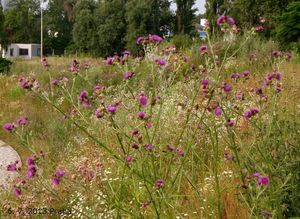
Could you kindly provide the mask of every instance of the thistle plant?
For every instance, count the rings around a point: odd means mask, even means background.
[[[71,123],[71,130],[84,138],[103,158],[101,164],[94,165],[92,160],[85,160],[79,166],[80,172],[67,166],[56,166],[55,158],[50,159],[44,152],[36,152],[31,146],[30,137],[19,133],[19,129],[31,121],[26,116],[17,121],[18,125],[7,123],[3,128],[19,137],[32,153],[27,162],[27,175],[13,187],[14,194],[21,199],[24,189],[28,195],[32,189],[47,193],[49,201],[57,200],[63,202],[65,206],[74,210],[74,215],[84,218],[109,217],[131,217],[184,218],[187,213],[190,218],[222,218],[226,213],[226,195],[229,189],[234,191],[240,208],[245,209],[246,215],[253,218],[270,217],[281,217],[285,212],[280,206],[282,202],[274,198],[287,187],[293,176],[277,177],[276,172],[279,164],[273,164],[273,156],[264,144],[269,145],[274,143],[271,136],[280,132],[280,116],[277,102],[283,87],[281,80],[281,66],[285,58],[290,59],[290,53],[276,51],[270,55],[272,71],[262,78],[253,77],[259,72],[252,72],[245,68],[241,73],[227,71],[226,63],[237,56],[238,52],[255,33],[251,31],[246,33],[245,42],[241,42],[239,47],[229,55],[232,43],[228,44],[223,55],[217,54],[209,34],[205,44],[199,46],[197,57],[203,64],[198,66],[190,62],[188,56],[177,51],[175,47],[169,46],[162,49],[162,38],[155,35],[137,38],[137,43],[143,45],[144,57],[134,58],[127,50],[120,56],[116,55],[109,57],[102,63],[109,72],[114,72],[124,78],[118,85],[105,86],[102,81],[93,81],[89,74],[90,62],[81,64],[75,59],[70,66],[69,72],[58,78],[51,78],[51,67],[44,58],[42,63],[49,73],[48,83],[42,85],[34,78],[22,76],[19,81],[21,87],[44,103],[52,107],[62,118],[61,123]],[[217,22],[223,33],[241,34],[232,17],[222,15]],[[9,171],[18,171],[15,163],[8,167]],[[274,149],[278,154],[281,146],[277,145]],[[78,90],[77,83],[85,88]],[[68,201],[64,201],[64,197],[68,197]]]

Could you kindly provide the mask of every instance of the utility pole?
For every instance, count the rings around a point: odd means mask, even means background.
[[[41,59],[43,58],[43,10],[42,6],[43,0],[40,0],[40,4],[41,14],[41,47],[40,51]]]

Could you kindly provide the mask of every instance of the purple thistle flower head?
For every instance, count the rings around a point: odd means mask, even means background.
[[[255,114],[259,113],[259,109],[257,108],[251,108],[250,110],[252,115],[257,115]]]
[[[233,73],[231,76],[232,79],[241,78],[241,75],[238,73]]]
[[[53,177],[52,181],[53,185],[58,186],[60,183],[60,179],[57,177]]]
[[[205,89],[206,89],[209,83],[208,79],[204,79],[203,81],[202,79],[202,88]]]
[[[138,135],[139,134],[139,130],[137,129],[134,130],[130,133],[133,135]]]
[[[234,126],[235,122],[233,119],[228,119],[226,123],[226,126],[230,127]]]
[[[141,93],[139,98],[139,102],[141,106],[146,106],[148,103],[148,99],[145,95],[144,93]]]
[[[13,188],[14,194],[18,197],[22,195],[21,189],[19,187],[15,186]]]
[[[267,80],[271,81],[276,75],[273,73],[268,73],[266,77],[267,79]]]
[[[130,146],[134,149],[139,149],[139,148],[138,144],[134,143]]]
[[[20,162],[18,160],[13,163],[8,165],[7,166],[6,170],[9,171],[13,171],[11,172],[16,171],[17,171],[17,164]]]
[[[65,175],[65,171],[63,170],[58,170],[53,174],[57,177],[61,177]]]
[[[79,96],[79,100],[82,101],[83,101],[88,98],[88,92],[85,90],[81,91],[81,92]]]
[[[250,76],[250,72],[247,70],[246,69],[243,73],[243,76],[246,77]]]
[[[238,100],[242,100],[243,99],[243,95],[242,91],[237,91],[236,95],[235,96],[236,99]]]
[[[254,172],[253,175],[255,177],[259,177],[260,175],[260,173],[258,172]]]
[[[55,79],[54,79],[52,80],[51,81],[51,85],[56,86],[59,84],[59,80]]]
[[[217,25],[219,25],[219,27],[222,23],[226,22],[226,16],[224,15],[222,15],[218,17],[217,21]]]
[[[81,104],[85,107],[89,107],[91,106],[91,102],[89,101],[88,92],[85,90],[81,91],[81,92],[79,96],[79,100]]]
[[[155,181],[155,185],[157,188],[161,188],[163,185],[164,187],[165,181],[162,179],[158,179]]]
[[[74,73],[78,73],[80,69],[79,63],[80,64],[76,59],[74,59],[70,66],[70,71]]]
[[[228,93],[232,91],[232,86],[229,84],[225,83],[224,82],[223,87],[224,92]]]
[[[279,81],[281,80],[281,74],[282,73],[278,72],[276,74],[276,80]]]
[[[3,127],[6,131],[11,132],[13,132],[14,128],[15,130],[15,125],[12,123],[7,123],[3,125]]]
[[[97,118],[101,118],[102,116],[102,111],[99,107],[98,110],[97,108],[94,114],[96,117]]]
[[[138,114],[138,116],[140,119],[144,119],[146,116],[146,114],[142,111],[141,110]]]
[[[111,113],[112,114],[116,113],[117,108],[115,104],[110,104],[107,108],[107,112]]]
[[[256,27],[255,30],[257,32],[262,32],[264,29],[265,28],[261,25],[260,25]]]
[[[161,59],[158,59],[154,62],[157,62],[155,63],[161,66],[165,66],[166,65],[166,61],[164,59],[160,58]]]
[[[220,117],[222,114],[222,109],[219,107],[217,107],[214,111],[215,116]]]
[[[125,56],[129,56],[130,55],[130,51],[126,50],[123,52],[124,57]]]
[[[125,155],[125,160],[127,163],[131,163],[133,161],[133,157],[130,155],[126,156]]]
[[[153,123],[151,122],[146,122],[145,124],[146,128],[150,129],[153,125]]]
[[[269,177],[267,176],[260,176],[262,175],[258,176],[258,184],[262,186],[266,186],[269,185]]]
[[[176,148],[176,152],[179,156],[183,157],[184,155],[184,150],[181,148]]]
[[[227,23],[232,26],[235,25],[235,21],[232,17],[228,16],[226,18]]]
[[[244,118],[248,119],[252,116],[252,112],[249,110],[248,110],[244,112],[243,115]]]
[[[290,52],[286,52],[284,53],[285,55],[287,60],[290,60],[292,57],[292,53]]]
[[[111,57],[107,57],[107,58],[105,62],[107,65],[113,65],[113,58]]]
[[[277,57],[280,56],[281,52],[276,50],[274,51],[272,51],[272,55],[273,57]]]
[[[142,44],[144,40],[144,37],[139,36],[138,38],[137,36],[136,43],[138,44]]]
[[[17,121],[17,123],[19,126],[24,125],[25,126],[26,125],[28,121],[28,117],[22,117],[24,118],[19,118]]]
[[[153,42],[158,42],[158,43],[163,41],[163,38],[157,35],[150,35],[149,38],[150,41]]]
[[[29,179],[30,179],[34,177],[36,175],[37,171],[36,166],[35,165],[31,165],[28,167],[27,176]]]
[[[153,145],[149,144],[145,144],[144,147],[147,151],[152,151],[153,149]]]
[[[134,76],[134,72],[125,72],[123,77],[125,81],[126,80],[127,80],[133,77]]]
[[[96,96],[100,94],[101,92],[105,90],[105,86],[101,85],[95,85],[93,88],[93,95]]]
[[[35,158],[33,157],[28,157],[27,160],[27,164],[28,166],[35,165]]]
[[[206,53],[207,51],[207,46],[205,45],[201,45],[199,48],[199,52],[202,54]]]

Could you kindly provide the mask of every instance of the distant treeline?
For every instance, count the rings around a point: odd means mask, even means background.
[[[139,49],[135,42],[137,36],[150,34],[157,34],[163,36],[167,36],[175,34],[198,35],[194,25],[199,23],[201,17],[209,19],[212,33],[219,34],[215,27],[217,17],[221,15],[229,15],[237,21],[237,25],[243,29],[250,28],[260,25],[263,18],[264,37],[275,37],[285,42],[298,42],[300,33],[299,21],[300,13],[300,2],[295,0],[267,0],[263,1],[251,0],[206,0],[206,14],[196,16],[195,0],[79,0],[48,0],[48,7],[43,10],[44,32],[44,45],[46,53],[51,53],[54,49],[56,54],[63,54],[65,50],[73,52],[77,51],[95,56],[103,56],[110,55],[115,52],[119,53],[126,48],[137,54]],[[2,45],[7,45],[11,42],[20,43],[40,43],[41,11],[40,0],[8,0],[4,11],[0,7],[0,39]],[[178,7],[174,13],[171,9],[172,1]]]

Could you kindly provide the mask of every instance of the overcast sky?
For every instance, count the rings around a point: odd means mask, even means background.
[[[198,13],[199,13],[203,14],[205,11],[205,0],[196,0],[196,6],[198,9]]]
[[[205,0],[196,0],[195,8],[196,8],[198,9],[197,14],[203,14],[205,11]],[[171,7],[173,11],[174,10],[175,12],[176,8],[176,5],[173,3]]]

